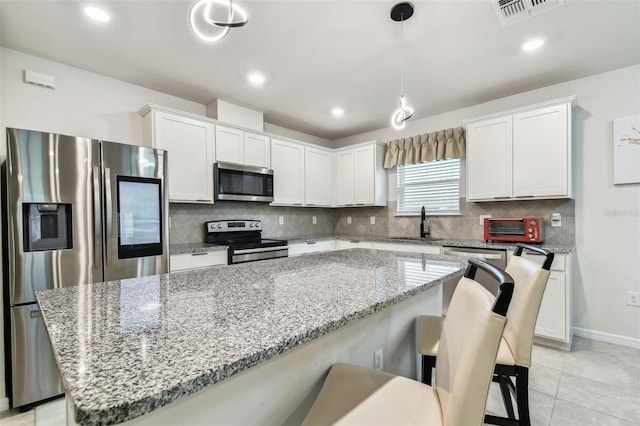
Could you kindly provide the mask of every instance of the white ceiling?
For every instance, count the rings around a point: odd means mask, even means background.
[[[404,42],[400,38],[400,24],[391,20],[388,13],[396,1],[314,1],[310,0],[278,1],[234,0],[248,12],[249,24],[231,31],[223,41],[213,45],[200,42],[189,29],[188,12],[193,0],[135,1],[93,1],[107,7],[114,17],[108,25],[91,23],[81,12],[87,2],[67,1],[1,1],[0,44],[5,47],[64,63],[205,104],[219,98],[264,112],[267,122],[332,140],[386,127],[399,101],[400,45],[405,51],[405,95],[416,111],[415,118],[429,116],[556,83],[640,63],[640,0],[566,0],[564,5],[518,23],[502,26],[490,0],[414,1],[415,15],[404,24]],[[529,54],[519,50],[522,42],[535,35],[546,39],[545,47]],[[263,71],[268,78],[263,88],[250,87],[245,76],[251,70]],[[345,109],[345,115],[337,120],[330,115],[331,107],[339,105]]]

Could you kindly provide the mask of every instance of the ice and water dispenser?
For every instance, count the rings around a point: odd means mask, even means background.
[[[68,249],[72,248],[72,205],[64,203],[23,203],[23,220],[24,252]]]

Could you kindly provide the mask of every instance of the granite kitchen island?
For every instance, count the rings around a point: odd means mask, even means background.
[[[446,256],[354,249],[341,251],[189,271],[46,291],[37,295],[67,392],[68,424],[94,425],[109,424],[278,424],[299,423],[317,393],[329,365],[340,361],[372,366],[374,350],[384,349],[384,370],[415,377],[416,365],[413,319],[421,313],[437,313],[441,305],[441,284],[461,276],[467,262]]]

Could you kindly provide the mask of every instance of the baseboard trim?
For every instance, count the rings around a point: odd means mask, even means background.
[[[3,397],[1,398],[0,399],[0,412],[4,411],[9,410],[9,401],[8,397]]]
[[[577,336],[605,342],[610,343],[636,348],[640,349],[640,339],[623,336],[607,333],[586,329],[577,327],[573,327],[573,333]]]

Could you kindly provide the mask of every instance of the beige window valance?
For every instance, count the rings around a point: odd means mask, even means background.
[[[453,128],[406,138],[389,141],[385,155],[384,168],[389,169],[398,165],[402,165],[465,157],[465,136],[463,127]]]

